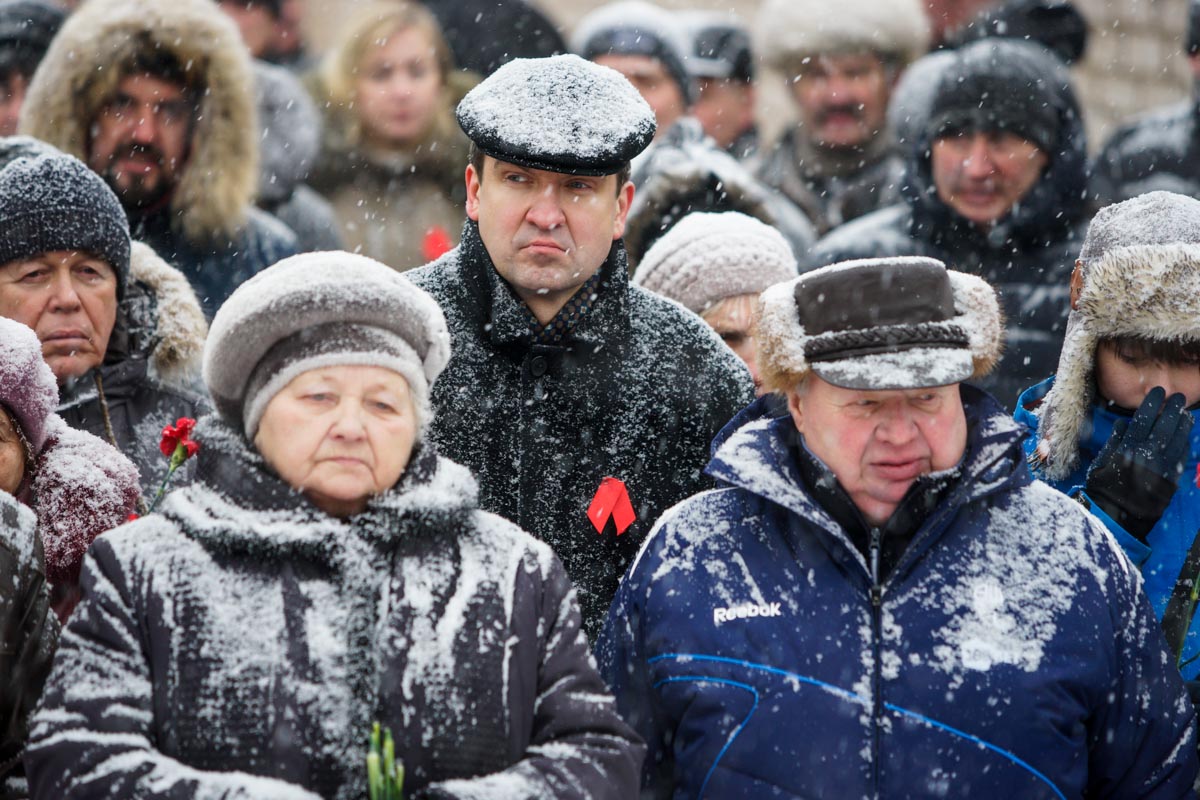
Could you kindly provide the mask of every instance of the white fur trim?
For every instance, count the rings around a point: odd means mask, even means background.
[[[153,377],[169,385],[187,387],[195,385],[199,378],[204,344],[209,328],[193,289],[185,276],[179,271],[165,262],[151,247],[135,240],[131,243],[130,278],[145,284],[153,290],[156,298],[156,333],[158,340],[153,352],[150,365]]]
[[[841,0],[837,3],[826,0],[765,0],[758,13],[755,25],[756,50],[765,61],[778,68],[803,57],[824,53],[867,51],[896,55],[906,63],[914,60],[928,50],[930,35],[925,10],[919,0]]]

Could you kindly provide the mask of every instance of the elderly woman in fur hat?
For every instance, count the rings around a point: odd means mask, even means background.
[[[1147,594],[1161,619],[1179,580],[1186,555],[1200,528],[1200,490],[1197,486],[1197,467],[1200,460],[1200,428],[1193,427],[1200,401],[1200,201],[1170,192],[1153,192],[1102,209],[1091,223],[1071,280],[1071,312],[1056,375],[1022,393],[1015,416],[1032,429],[1025,447],[1038,475],[1057,488],[1074,495],[1108,526],[1132,561],[1141,568]],[[1180,665],[1185,679],[1200,679],[1200,628],[1192,626],[1183,644]]]
[[[380,262],[347,253],[315,253],[284,260],[243,284],[217,313],[205,348],[204,377],[218,410],[196,427],[200,465],[195,483],[169,494],[158,512],[104,537],[90,552],[84,572],[85,596],[56,658],[27,755],[34,798],[139,797],[365,798],[367,737],[375,721],[391,729],[405,771],[404,797],[633,797],[642,751],[594,669],[569,580],[549,548],[502,519],[478,509],[476,483],[466,469],[439,456],[428,441],[430,386],[448,361],[450,340],[442,312],[429,296]]]
[[[27,717],[39,699],[58,637],[60,620],[67,619],[78,597],[78,578],[84,551],[99,534],[123,523],[138,497],[137,469],[109,445],[86,433],[69,428],[53,412],[58,397],[54,377],[43,360],[41,346],[33,331],[20,324],[0,317],[0,798],[19,798],[25,794],[19,758],[25,742]]]
[[[145,494],[154,494],[166,471],[167,462],[158,450],[160,431],[180,417],[194,417],[208,408],[196,388],[206,325],[197,300],[185,277],[160,259],[149,246],[131,242],[126,214],[110,188],[80,161],[32,139],[21,137],[0,144],[0,157],[14,147],[28,155],[14,159],[0,170],[0,315],[33,328],[62,393],[59,412],[69,425],[99,436],[125,453],[139,468]]]

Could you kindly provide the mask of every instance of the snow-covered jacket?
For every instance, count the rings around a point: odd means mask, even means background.
[[[257,60],[254,65],[259,124],[262,130],[257,201],[259,207],[285,224],[296,235],[298,252],[343,250],[337,219],[330,204],[306,184],[320,146],[322,131],[321,119],[314,103],[301,82],[287,69]]]
[[[1200,530],[1200,491],[1195,480],[1200,461],[1200,429],[1194,426],[1190,438],[1190,448],[1178,488],[1157,524],[1150,531],[1143,543],[1092,502],[1090,511],[1106,525],[1133,563],[1141,569],[1145,591],[1157,617],[1162,618],[1190,546]],[[1086,493],[1083,489],[1091,464],[1112,434],[1114,425],[1121,417],[1098,404],[1092,404],[1077,449],[1079,460],[1068,476],[1059,480],[1050,480],[1035,467],[1035,475],[1061,491],[1069,494]],[[1023,392],[1014,416],[1031,430],[1025,441],[1025,450],[1034,465],[1038,464],[1036,453],[1040,441],[1038,408],[1054,384],[1053,377]],[[1187,635],[1181,662],[1181,672],[1187,680],[1200,680],[1200,619],[1194,621]],[[1195,420],[1200,413],[1192,409],[1190,413]]]
[[[21,111],[20,130],[87,162],[91,126],[100,108],[111,97],[124,74],[121,68],[142,58],[152,63],[166,51],[202,84],[186,165],[167,207],[146,215],[129,213],[133,238],[146,242],[191,280],[208,318],[239,284],[260,270],[297,251],[296,238],[287,227],[252,204],[258,183],[258,142],[261,130],[257,124],[252,63],[235,25],[226,16],[214,13],[209,0],[92,0],[66,21],[40,65]]]
[[[552,546],[578,590],[586,630],[595,636],[621,577],[655,519],[668,507],[708,485],[701,474],[712,438],[735,413],[754,398],[747,368],[700,318],[671,302],[628,283],[624,246],[615,242],[600,271],[593,302],[561,345],[533,344],[530,311],[498,276],[474,222],[465,224],[461,247],[409,276],[441,304],[452,338],[452,358],[431,391],[436,414],[430,434],[445,455],[469,467],[480,481],[481,507],[508,518]],[[606,476],[625,482],[637,520],[618,536],[610,523],[600,535],[588,517],[589,506]]]
[[[343,520],[326,516],[277,478],[237,432],[210,416],[194,432],[203,445],[198,481],[169,495],[158,513],[112,532],[95,543],[85,563],[83,601],[64,631],[25,758],[33,798],[219,798],[360,800],[366,796],[366,739],[374,720],[392,729],[405,772],[405,798],[626,798],[635,794],[641,748],[594,669],[567,576],[549,549],[504,520],[476,509],[474,482],[465,469],[419,447],[398,485],[371,500],[365,512]]]
[[[1093,190],[1098,206],[1115,203],[1155,190],[1166,190],[1200,199],[1200,102],[1192,100],[1156,110],[1119,128],[1096,156],[1093,163]]]
[[[354,110],[341,109],[329,101],[321,84],[312,86],[324,115],[324,136],[309,183],[331,203],[346,249],[364,254],[402,271],[423,265],[456,244],[465,216],[465,186],[463,174],[468,161],[468,141],[453,117],[453,106],[474,80],[456,74],[443,90],[444,98],[427,139],[410,150],[385,151],[363,145],[355,132]]]
[[[839,155],[821,150],[797,129],[793,128],[784,133],[780,139],[760,154],[756,171],[759,178],[784,195],[807,215],[822,235],[843,224],[871,212],[898,202],[904,170],[903,160],[886,133],[877,135],[866,148]]]
[[[200,359],[208,326],[191,286],[179,271],[168,265],[149,247],[136,241],[131,248],[130,276],[125,298],[118,307],[117,322],[102,365],[61,387],[59,413],[68,424],[112,443],[139,468],[144,495],[151,499],[165,475],[169,463],[159,450],[162,428],[182,417],[197,418],[210,408],[199,388]],[[181,470],[173,480],[178,486],[189,470]]]
[[[1195,715],[1143,593],[1141,578],[1102,526],[1076,503],[1031,477],[1021,452],[1022,429],[982,392],[962,386],[969,438],[958,473],[882,583],[847,534],[814,498],[798,468],[791,417],[749,419],[727,435],[707,471],[725,487],[700,494],[665,514],[617,594],[596,653],[622,712],[648,743],[644,783],[648,796],[684,798],[869,798],[928,797],[1015,798],[1190,798],[1197,773]]]

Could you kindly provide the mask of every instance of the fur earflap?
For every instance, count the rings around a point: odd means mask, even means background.
[[[1200,245],[1173,244],[1114,247],[1085,267],[1079,300],[1070,314],[1055,381],[1038,410],[1040,438],[1037,455],[1048,480],[1064,480],[1079,462],[1079,438],[1095,398],[1094,367],[1096,349],[1101,339],[1130,335],[1164,341],[1200,341]]]
[[[89,126],[124,77],[120,68],[139,54],[171,53],[200,86],[202,99],[194,123],[188,164],[171,203],[189,240],[202,243],[236,234],[246,223],[246,212],[253,199],[258,177],[257,125],[251,61],[234,23],[209,0],[90,0],[73,13],[56,36],[31,83],[22,111],[20,130],[86,161]]]
[[[928,49],[930,34],[925,10],[919,0],[846,0],[836,3],[825,0],[765,0],[756,17],[755,34],[757,51],[766,62],[776,68],[788,68],[806,57],[823,53],[871,51],[891,56],[906,64],[921,56]]]
[[[760,298],[756,337],[758,366],[766,390],[784,394],[807,377],[810,367],[805,355],[805,346],[812,337],[805,332],[800,320],[795,294],[797,284],[815,273],[839,269],[858,262],[844,262],[807,273],[794,280],[777,284],[767,289]],[[982,279],[962,272],[947,270],[953,292],[956,315],[952,321],[964,329],[968,337],[973,366],[972,380],[989,374],[999,361],[1003,351],[1004,320],[995,289]]]
[[[189,387],[196,385],[199,380],[204,343],[207,335],[208,326],[199,302],[191,285],[182,273],[168,264],[148,245],[134,241],[131,248],[130,279],[145,284],[156,297],[155,344],[150,361],[152,376],[163,383],[174,386]]]

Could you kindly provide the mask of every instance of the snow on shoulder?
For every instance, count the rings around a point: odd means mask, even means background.
[[[506,64],[469,92],[457,107],[457,117],[464,131],[484,153],[498,159],[539,169],[578,174],[611,174],[647,146],[655,131],[655,115],[633,86],[619,73],[571,54],[542,59],[517,59]]]

